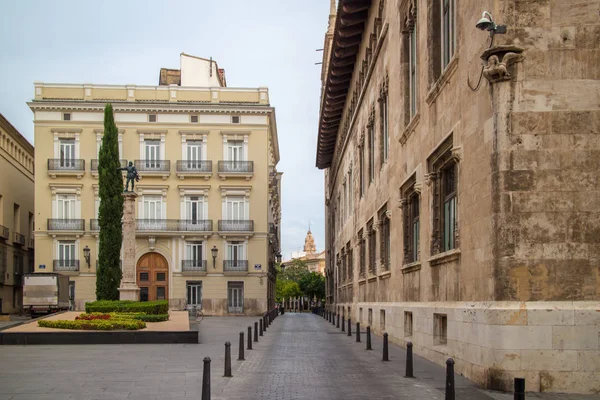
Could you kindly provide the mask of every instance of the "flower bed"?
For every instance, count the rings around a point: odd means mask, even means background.
[[[142,302],[130,301],[111,301],[104,300],[100,301],[90,302],[86,303],[86,313],[112,313],[110,312],[127,313],[152,314],[152,315],[161,314],[168,314],[168,301],[166,300]]]
[[[138,330],[146,327],[146,323],[140,320],[128,319],[108,319],[110,320],[99,319],[87,320],[83,319],[74,321],[62,320],[39,320],[37,325],[41,327],[62,329],[81,330]]]
[[[146,322],[161,322],[166,321],[170,318],[168,314],[155,314],[133,313],[84,313],[76,317],[76,320],[106,320],[125,319],[140,320]]]

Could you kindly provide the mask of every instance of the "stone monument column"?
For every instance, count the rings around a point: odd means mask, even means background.
[[[130,300],[139,301],[139,294],[140,290],[136,283],[135,249],[136,243],[136,231],[135,208],[137,194],[134,192],[125,192],[121,195],[124,197],[124,214],[122,230],[123,240],[123,246],[124,254],[122,268],[122,277],[121,284],[119,288],[120,294],[120,300]]]

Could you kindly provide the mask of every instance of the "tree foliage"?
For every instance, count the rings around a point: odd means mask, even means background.
[[[98,268],[96,272],[96,296],[98,300],[119,300],[119,294],[118,290],[122,276],[120,264],[120,253],[122,244],[123,190],[123,182],[122,173],[117,170],[120,166],[118,144],[118,131],[114,121],[113,109],[111,104],[107,104],[105,108],[104,121],[104,134],[99,154],[98,168],[99,178],[99,192],[100,202],[98,219],[99,225],[99,253]]]
[[[317,300],[324,299],[325,295],[325,278],[317,272],[309,272],[307,264],[304,260],[294,260],[291,266],[286,267],[284,271],[280,271],[277,276],[276,287],[276,300],[280,301],[291,298],[305,296],[311,299],[317,298]]]
[[[310,299],[324,299],[325,295],[325,277],[320,274],[316,272],[311,272],[302,277],[299,283],[300,288],[304,295],[305,295]]]

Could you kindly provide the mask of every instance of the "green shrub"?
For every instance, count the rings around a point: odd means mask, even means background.
[[[38,321],[38,326],[43,327],[61,329],[84,330],[136,330],[145,328],[146,326],[145,322],[139,320],[123,319],[117,319],[101,320],[95,319],[97,320],[77,320],[73,321],[65,320],[42,320]]]
[[[118,313],[114,312],[110,313],[101,313],[96,312],[92,313],[83,313],[76,317],[76,320],[138,320],[146,322],[161,322],[169,320],[169,314],[155,314],[133,313]]]
[[[169,318],[169,314],[153,314],[155,315],[149,314],[143,314],[141,315],[137,315],[133,317],[134,319],[139,320],[146,322],[160,322],[167,321]]]
[[[102,300],[93,302],[86,303],[86,313],[93,313],[95,312],[104,313],[116,312],[121,313],[132,313],[155,314],[168,314],[168,301],[166,300],[142,302],[128,301],[116,301]]]

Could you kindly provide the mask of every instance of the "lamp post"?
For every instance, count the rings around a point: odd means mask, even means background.
[[[90,261],[90,250],[88,246],[86,245],[84,249],[83,248],[84,258],[87,264],[88,268],[88,270],[91,266]]]
[[[211,250],[213,261],[213,268],[216,269],[216,260],[218,252],[218,248],[215,246],[213,246],[213,248]]]

